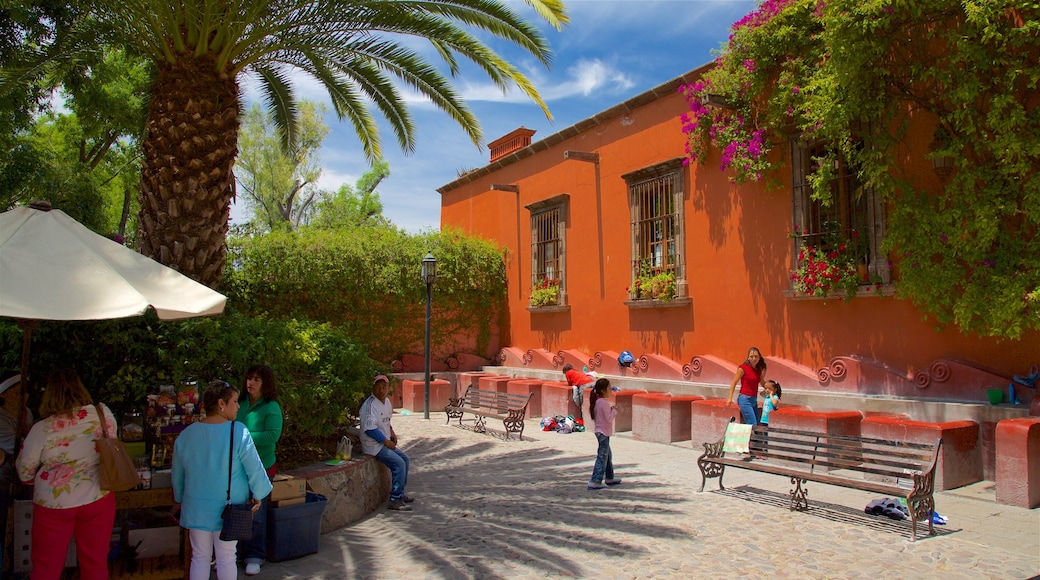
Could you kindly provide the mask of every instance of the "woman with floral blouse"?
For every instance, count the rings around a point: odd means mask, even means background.
[[[101,437],[102,423],[88,393],[74,370],[64,369],[51,373],[39,409],[42,419],[33,426],[24,441],[16,465],[20,480],[27,484],[34,483],[34,498],[32,532],[32,579],[58,579],[62,573],[70,540],[75,535],[80,576],[84,580],[104,580],[108,578],[107,557],[116,509],[115,494],[100,489],[99,455],[95,441]],[[110,437],[116,436],[116,421],[110,410],[101,404],[105,427]]]

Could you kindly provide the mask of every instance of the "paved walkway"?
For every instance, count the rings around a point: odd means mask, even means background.
[[[413,513],[379,510],[365,520],[322,536],[318,554],[287,562],[266,564],[258,578],[357,578],[361,579],[462,578],[525,578],[543,580],[557,576],[613,578],[961,578],[1028,578],[1040,574],[1040,509],[1029,510],[996,504],[992,481],[936,494],[937,511],[950,520],[936,535],[908,542],[910,522],[863,514],[863,508],[874,496],[868,493],[809,482],[809,512],[788,511],[789,482],[780,477],[728,469],[723,492],[710,482],[704,493],[696,493],[701,481],[690,442],[667,445],[634,441],[627,432],[611,438],[617,474],[624,484],[600,491],[586,491],[596,449],[593,433],[560,434],[539,431],[537,421],[528,421],[523,441],[505,441],[500,432],[474,433],[467,427],[445,426],[443,412],[426,421],[420,415],[394,416],[394,426],[413,463],[408,493],[416,498]]]

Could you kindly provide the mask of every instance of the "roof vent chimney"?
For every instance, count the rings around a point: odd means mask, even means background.
[[[488,146],[490,153],[490,162],[494,162],[507,155],[530,145],[532,137],[537,131],[521,127],[492,142]]]

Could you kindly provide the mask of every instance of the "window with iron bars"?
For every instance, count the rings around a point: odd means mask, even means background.
[[[884,283],[891,283],[889,264],[880,247],[885,234],[885,216],[883,204],[871,189],[862,185],[857,177],[855,169],[840,155],[833,161],[834,167],[827,180],[831,193],[830,200],[812,200],[809,177],[819,170],[820,163],[827,158],[827,145],[819,142],[807,144],[796,138],[791,140],[792,194],[793,206],[792,227],[794,269],[797,273],[800,266],[799,257],[816,250],[827,256],[838,257],[852,264],[862,277],[859,284]]]
[[[683,205],[684,196],[681,159],[676,159],[622,176],[628,185],[631,221],[632,265],[629,297],[634,300],[655,299],[667,300],[686,296],[686,288],[683,251],[684,232]]]
[[[562,195],[528,206],[531,211],[531,253],[532,259],[531,278],[532,306],[564,305],[565,301],[564,273],[565,269],[565,214],[567,195]],[[554,300],[552,296],[552,287],[556,288]]]

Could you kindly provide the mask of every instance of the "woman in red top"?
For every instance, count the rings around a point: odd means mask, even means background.
[[[741,385],[737,402],[742,418],[742,422],[746,424],[755,425],[759,422],[760,412],[757,401],[758,397],[759,387],[764,387],[766,371],[766,364],[758,348],[752,346],[748,352],[747,359],[737,370],[733,379],[727,399],[727,405],[732,404],[734,391],[738,381]]]

